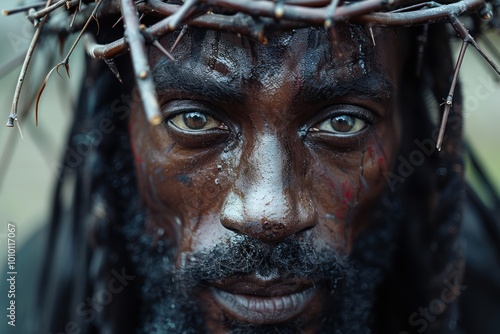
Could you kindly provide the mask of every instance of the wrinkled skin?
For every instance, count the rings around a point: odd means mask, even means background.
[[[193,33],[182,41],[174,53],[177,62],[172,62],[155,49],[150,49],[150,60],[165,121],[159,126],[149,125],[139,104],[133,107],[130,130],[141,196],[148,213],[147,231],[155,240],[166,239],[175,247],[177,269],[186,266],[194,254],[209,252],[216,244],[228,244],[242,235],[273,248],[291,238],[305,242],[317,253],[330,249],[341,257],[348,256],[358,236],[368,225],[374,211],[374,203],[381,195],[386,183],[384,175],[394,161],[400,137],[399,113],[396,96],[401,68],[396,55],[399,36],[392,30],[377,30],[375,48],[365,28],[338,25],[337,45],[333,52],[327,33],[321,29],[310,29],[269,36],[269,45],[261,45],[230,33],[207,32],[203,37]],[[256,272],[205,282],[193,297],[202,308],[204,322],[210,332],[227,333],[227,321],[272,324],[300,317],[304,332],[313,333],[319,320],[328,307],[327,288],[322,283],[299,277],[284,277],[272,270]],[[310,291],[298,302],[297,311],[289,310],[269,312],[275,306],[263,306],[266,312],[243,314],[239,308],[225,305],[217,291],[222,289],[234,295],[259,295],[257,303],[304,291]],[[161,41],[168,50],[174,37]]]

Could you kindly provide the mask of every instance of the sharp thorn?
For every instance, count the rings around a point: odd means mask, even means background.
[[[105,63],[107,64],[111,71],[115,76],[120,83],[123,83],[119,72],[115,62],[111,59],[104,59]]]
[[[173,52],[178,45],[179,43],[182,39],[187,31],[188,26],[186,25],[184,25],[181,31],[175,41],[173,45],[170,50],[170,52]]]
[[[151,43],[166,56],[171,60],[174,61],[176,61],[174,57],[156,40]]]

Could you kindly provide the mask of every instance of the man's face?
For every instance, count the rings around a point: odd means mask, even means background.
[[[194,288],[187,292],[198,306],[206,328],[213,332],[226,332],[236,324],[264,325],[293,322],[308,332],[314,332],[323,316],[332,310],[337,281],[348,275],[349,254],[359,235],[369,224],[375,205],[385,186],[385,173],[394,159],[399,140],[399,123],[395,89],[400,70],[394,54],[399,37],[391,30],[377,33],[375,47],[364,27],[338,26],[333,47],[324,29],[305,29],[269,36],[269,45],[260,45],[231,33],[191,31],[175,50],[173,62],[154,49],[150,50],[150,60],[165,121],[160,126],[150,126],[139,105],[133,108],[130,131],[141,195],[147,214],[146,232],[156,241],[163,240],[172,245],[176,271],[196,268]],[[173,41],[172,37],[161,41],[168,50]]]

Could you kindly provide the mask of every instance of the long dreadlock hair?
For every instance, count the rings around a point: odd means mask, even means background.
[[[123,218],[131,203],[139,201],[128,131],[128,117],[131,101],[139,98],[132,84],[135,78],[131,59],[125,55],[115,60],[103,62],[90,58],[86,58],[86,70],[55,194],[50,227],[50,237],[40,284],[35,329],[54,332],[82,329],[82,333],[133,333],[138,324],[141,305],[140,288],[142,281],[127,245],[126,238],[133,234]],[[463,274],[464,259],[457,244],[467,187],[463,180],[462,98],[458,83],[448,121],[447,136],[442,151],[433,150],[410,175],[387,190],[380,202],[381,209],[373,219],[373,226],[390,222],[394,228],[397,247],[386,266],[386,277],[377,291],[373,330],[380,333],[413,332],[417,329],[407,319],[420,307],[429,305],[441,296],[445,281],[457,284]],[[448,95],[454,72],[454,64],[449,43],[450,35],[445,24],[435,24],[427,26],[408,28],[408,55],[400,81],[405,83],[400,89],[399,104],[406,107],[402,118],[405,136],[402,141],[398,156],[409,157],[415,150],[414,138],[424,139],[433,138],[442,98]],[[437,318],[426,326],[425,333],[457,333],[457,302],[452,302],[438,312]],[[94,32],[98,43],[109,43],[123,36],[123,30],[118,29]],[[365,244],[355,246],[353,254],[364,261],[377,261],[373,254],[364,253]],[[111,292],[108,284],[114,277],[126,288],[117,293]],[[69,188],[73,196],[70,210],[65,209],[63,199]],[[105,27],[119,17],[100,18],[100,26]],[[372,247],[384,247],[384,241],[368,239]],[[124,85],[118,85],[115,75],[118,68]],[[489,220],[495,220],[486,213]]]

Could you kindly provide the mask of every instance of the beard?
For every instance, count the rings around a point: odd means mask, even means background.
[[[216,244],[211,248],[198,253],[182,254],[180,268],[176,268],[177,249],[166,240],[157,240],[144,232],[147,219],[146,209],[132,206],[124,213],[126,225],[123,230],[131,260],[136,266],[138,275],[142,278],[141,293],[141,318],[138,333],[209,333],[206,327],[206,316],[197,298],[200,290],[206,281],[255,274],[266,276],[272,274],[282,278],[301,278],[324,283],[327,288],[326,303],[317,324],[317,333],[372,333],[373,310],[377,297],[377,289],[392,266],[393,247],[391,242],[394,238],[396,224],[383,213],[391,211],[382,205],[367,228],[357,239],[349,256],[341,256],[332,248],[317,250],[311,242],[292,235],[278,244],[270,245],[244,235],[236,235],[223,243]],[[231,334],[248,333],[302,333],[304,325],[299,317],[285,323],[258,325],[225,319],[224,326]]]

